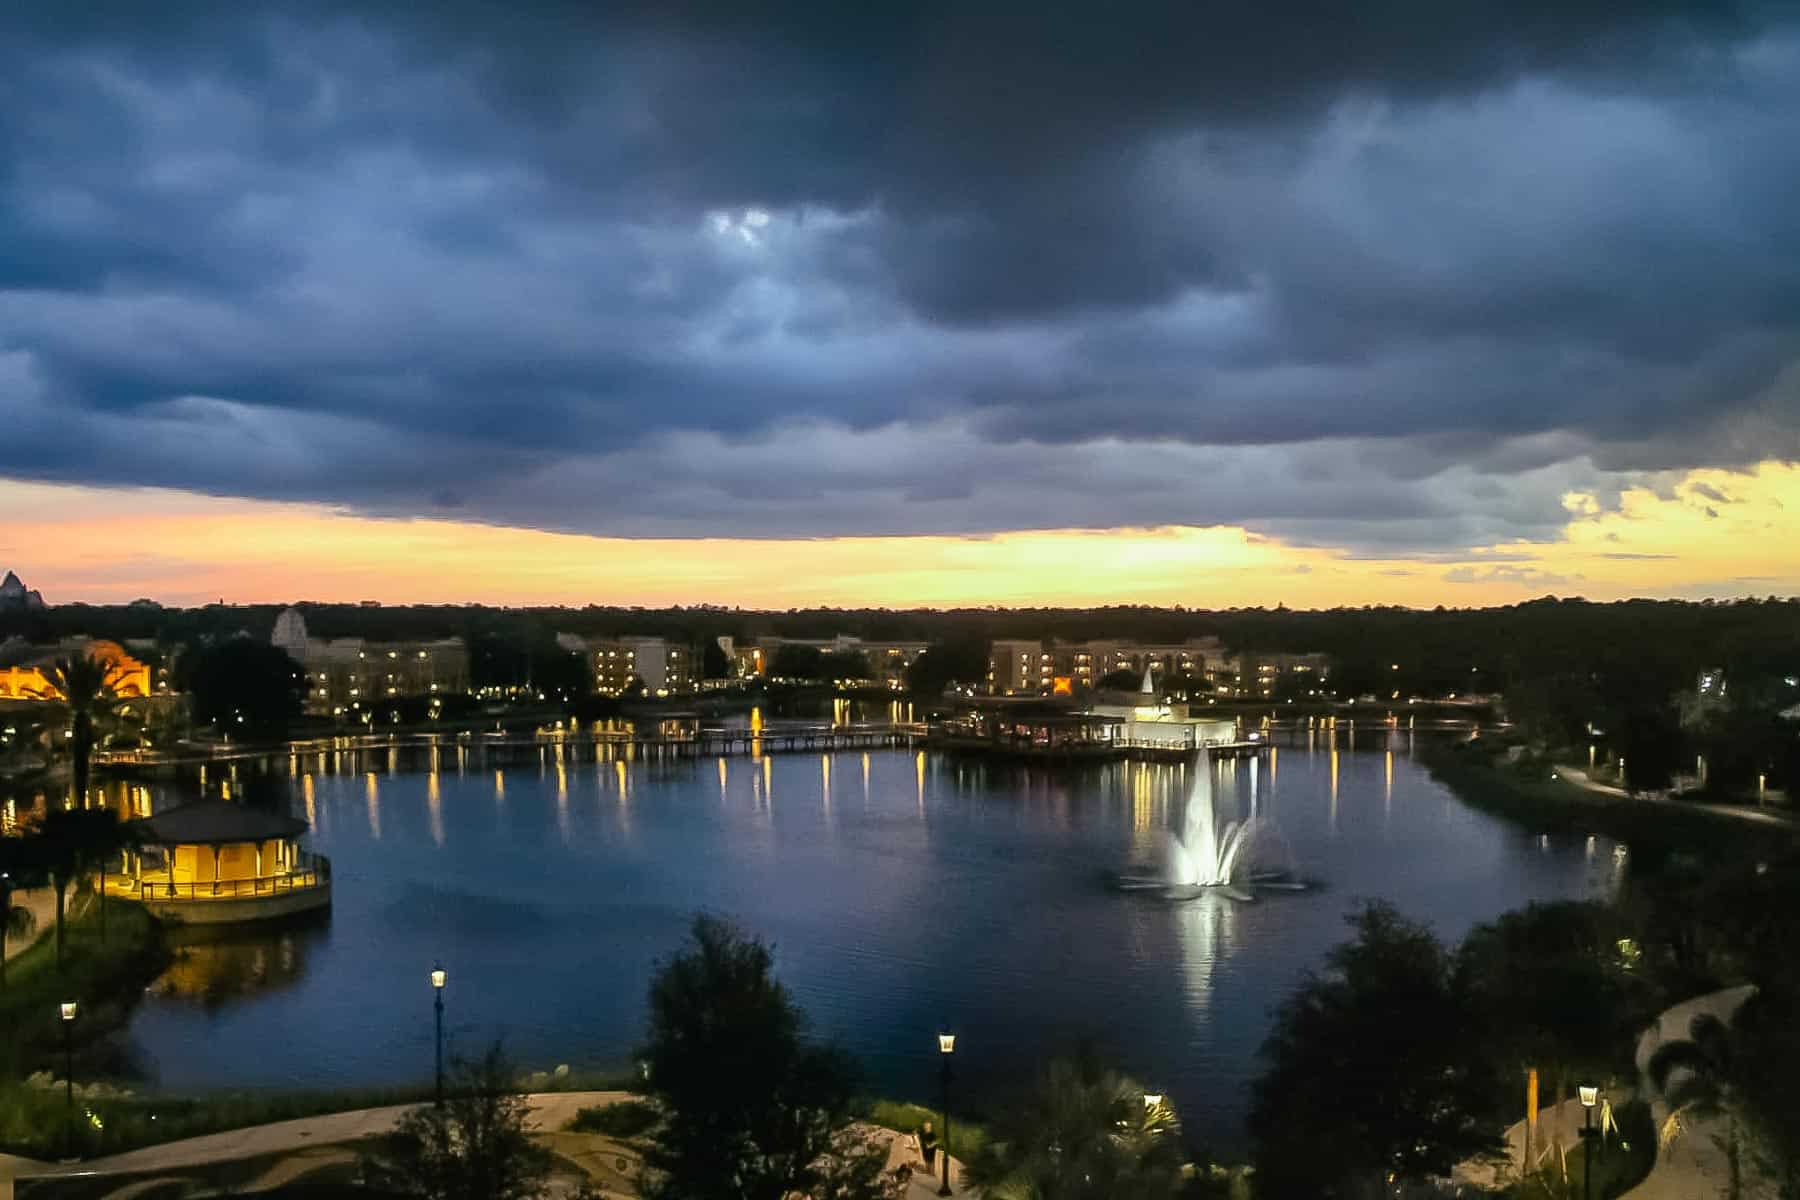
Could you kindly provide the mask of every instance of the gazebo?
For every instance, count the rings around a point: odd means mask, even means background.
[[[132,822],[141,849],[128,856],[128,878],[120,884],[158,916],[190,923],[216,923],[266,919],[330,905],[329,860],[299,849],[298,840],[308,829],[307,822],[292,816],[220,800],[202,800]]]

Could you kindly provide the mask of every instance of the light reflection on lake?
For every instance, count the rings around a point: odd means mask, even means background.
[[[1214,764],[1220,809],[1246,816],[1252,804],[1278,827],[1302,874],[1322,881],[1320,890],[1238,904],[1214,895],[1184,905],[1113,891],[1109,876],[1132,865],[1154,871],[1196,767],[1132,764],[1052,772],[898,751],[597,762],[546,754],[540,765],[488,767],[445,749],[438,771],[372,770],[347,754],[331,772],[312,754],[270,784],[313,823],[311,846],[334,860],[335,907],[324,925],[250,934],[177,966],[142,1004],[131,1032],[163,1085],[331,1086],[420,1080],[430,1072],[430,964],[440,958],[449,970],[450,1025],[462,1050],[500,1032],[525,1067],[612,1067],[627,1061],[642,1025],[644,987],[655,960],[677,947],[695,910],[725,912],[776,944],[780,971],[822,1032],[841,1039],[863,1061],[875,1090],[924,1098],[933,1095],[933,1033],[946,1020],[957,1030],[960,1086],[975,1093],[1086,1037],[1152,1087],[1171,1094],[1195,1140],[1229,1148],[1238,1142],[1244,1093],[1273,1003],[1345,933],[1342,916],[1358,897],[1385,896],[1447,937],[1530,899],[1608,894],[1626,869],[1608,839],[1540,838],[1461,805],[1408,759],[1405,734],[1374,734],[1356,754],[1301,740],[1261,763]]]

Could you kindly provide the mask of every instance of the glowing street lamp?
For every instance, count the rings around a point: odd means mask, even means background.
[[[447,972],[439,965],[434,965],[429,977],[434,991],[434,1004],[436,1025],[435,1052],[435,1105],[441,1109],[443,1103],[443,1021],[444,1005],[443,994],[447,979]]]
[[[1584,1126],[1582,1132],[1584,1143],[1584,1199],[1591,1197],[1591,1175],[1593,1152],[1593,1131],[1592,1124],[1593,1112],[1598,1100],[1598,1088],[1594,1086],[1580,1086],[1578,1090],[1580,1102],[1584,1109]]]
[[[949,1093],[951,1078],[951,1060],[955,1049],[956,1035],[946,1032],[939,1032],[938,1039],[941,1068],[941,1093],[943,1114],[942,1181],[938,1192],[939,1196],[949,1196],[953,1193],[950,1181],[950,1141],[951,1129],[949,1109]]]
[[[67,1142],[66,1149],[68,1158],[73,1159],[77,1157],[76,1150],[74,1113],[73,1106],[72,1027],[78,1013],[78,1004],[74,1000],[60,1003],[60,1015],[62,1024],[65,1053],[66,1135]]]

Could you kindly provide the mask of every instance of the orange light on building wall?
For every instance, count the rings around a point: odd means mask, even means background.
[[[1052,696],[1065,696],[1073,694],[1073,682],[1071,677],[1065,676],[1055,676],[1052,681],[1051,692]]]

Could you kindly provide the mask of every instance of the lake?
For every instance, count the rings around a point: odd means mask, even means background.
[[[894,751],[673,762],[607,762],[490,769],[449,757],[437,773],[283,773],[275,784],[313,825],[310,844],[333,859],[336,900],[328,922],[194,947],[144,999],[129,1032],[148,1073],[165,1088],[241,1085],[328,1087],[427,1080],[432,1064],[430,966],[443,962],[452,1049],[473,1052],[499,1034],[524,1068],[628,1066],[654,962],[678,948],[696,911],[724,913],[776,945],[779,972],[820,1033],[837,1039],[861,1060],[873,1091],[924,1100],[935,1096],[935,1033],[945,1023],[958,1034],[957,1090],[979,1099],[1025,1077],[1038,1059],[1089,1041],[1151,1089],[1169,1094],[1195,1144],[1240,1149],[1246,1092],[1272,1008],[1346,931],[1342,918],[1360,897],[1384,897],[1453,940],[1474,924],[1535,899],[1606,896],[1618,888],[1626,857],[1605,840],[1541,838],[1463,805],[1410,760],[1410,735],[1397,731],[1340,754],[1302,733],[1263,760],[1213,764],[1217,809],[1227,815],[1257,807],[1312,890],[1238,902],[1214,892],[1186,904],[1114,887],[1119,872],[1157,870],[1198,766],[1122,764],[1056,771]],[[175,788],[152,787],[158,809],[177,801]]]

